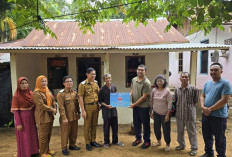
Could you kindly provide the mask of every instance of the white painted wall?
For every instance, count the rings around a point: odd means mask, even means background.
[[[224,44],[224,40],[227,39],[232,38],[232,33],[230,30],[230,26],[227,25],[223,27],[225,27],[225,31],[222,31],[217,28],[214,28],[209,34],[205,36],[203,32],[198,32],[193,34],[186,37],[190,42],[191,43],[199,43],[203,40],[208,39],[210,44]],[[170,78],[170,85],[173,86],[177,86],[180,84],[178,71],[178,57],[177,53],[170,53],[169,56],[170,61],[169,66],[170,71],[172,72],[172,76]],[[220,57],[218,62],[222,64],[224,68],[224,73],[223,71],[222,77],[228,80],[232,83],[232,73],[231,69],[232,65],[232,45],[230,49],[227,53],[229,54],[228,58]],[[196,86],[197,88],[202,89],[206,81],[210,80],[211,78],[209,74],[200,74],[200,51],[198,51],[197,64],[197,69]],[[190,57],[190,52],[184,52],[184,62],[183,67],[184,65],[184,71],[190,72],[190,61],[191,55]],[[210,53],[214,51],[209,51],[208,61],[208,73],[209,71],[209,66],[212,64],[210,54]],[[220,53],[219,51],[219,55],[221,55]]]
[[[178,65],[179,53],[177,52],[170,52],[169,55],[169,71],[171,72],[171,76],[169,78],[169,87],[173,88],[174,87],[178,86],[179,83],[178,78],[179,78]]]
[[[60,54],[54,53],[50,54],[46,53],[40,54],[26,54],[16,54],[17,77],[24,76],[28,78],[30,82],[30,90],[34,90],[36,78],[40,75],[44,75],[47,76],[47,58],[58,57],[68,57],[68,74],[73,77],[74,81],[74,88],[77,88],[77,76],[76,57],[82,57],[82,54],[75,53],[71,53],[67,54],[66,53]],[[118,92],[129,92],[131,88],[126,88],[125,83],[125,56],[133,56],[132,53],[118,53],[116,54],[109,54],[109,70],[112,75],[113,79],[113,83],[118,87]],[[164,74],[165,69],[168,75],[168,66],[169,58],[168,53],[151,53],[153,52],[147,54],[143,53],[139,53],[139,55],[145,56],[145,63],[147,67],[147,71],[146,73],[149,80],[153,83],[154,77],[159,74]],[[128,124],[132,122],[132,110],[128,108],[118,108],[118,116],[120,124]],[[55,127],[59,125],[59,112],[56,116],[54,123]],[[100,57],[103,62],[105,55],[106,54],[100,53],[98,54],[94,54],[95,57]],[[99,116],[98,123],[101,124],[103,123],[102,118],[102,114],[100,110]],[[80,126],[84,123],[82,117],[79,121]],[[103,76],[104,66],[102,62],[102,70],[101,76]],[[54,91],[56,93],[61,89],[58,89]],[[15,86],[13,90],[15,91],[16,87]],[[135,50],[133,53],[137,53]],[[89,54],[86,55],[89,57]],[[85,52],[85,54],[89,52]],[[93,58],[93,54],[91,55]],[[137,51],[140,52],[142,51]]]
[[[200,43],[202,40],[209,39],[209,43],[212,44],[224,44],[224,40],[227,39],[232,38],[232,32],[230,32],[230,26],[227,25],[223,27],[225,27],[225,31],[222,31],[217,28],[214,28],[209,34],[205,36],[203,32],[199,32],[186,37],[190,42],[195,43]],[[209,51],[208,62],[209,60],[208,67],[208,74],[201,74],[200,71],[200,53],[198,53],[197,66],[197,74],[196,87],[200,89],[202,89],[206,81],[210,80],[211,78],[209,74],[209,70],[211,63],[212,65],[210,54],[214,51]],[[218,62],[222,64],[224,68],[224,72],[222,75],[222,77],[232,82],[232,73],[231,69],[232,65],[232,46],[229,51],[227,53],[229,54],[228,58],[219,57],[219,61]],[[221,55],[220,52],[219,55]]]
[[[171,73],[171,76],[169,78],[169,87],[171,88],[175,87],[180,86],[180,79],[179,81],[180,76],[180,72],[178,71],[179,59],[179,52],[170,52],[169,55],[169,69]],[[187,51],[183,52],[183,72],[189,72],[190,66],[190,57],[191,53]]]

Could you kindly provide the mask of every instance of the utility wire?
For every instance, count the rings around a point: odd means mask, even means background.
[[[71,16],[75,15],[82,14],[90,12],[94,12],[104,10],[110,9],[118,7],[125,6],[133,4],[140,3],[146,0],[141,0],[139,1],[128,3],[121,4],[113,6],[102,8],[90,10],[85,11],[81,12],[68,14],[56,16],[51,17],[47,18],[43,18],[46,19],[52,19],[58,17]]]
[[[39,15],[39,7],[38,0],[37,1],[37,18]]]
[[[142,0],[134,2],[121,4],[113,6],[102,8],[90,10],[85,11],[81,12],[74,13],[61,15],[50,17],[44,18],[42,19],[39,15],[39,11],[38,0],[37,1],[37,19],[24,24],[8,30],[1,33],[0,36],[4,35],[3,34],[15,29],[21,28],[25,26],[33,23],[39,21],[41,21],[41,24],[45,24],[43,23],[43,19],[53,19],[67,16],[71,16],[75,15],[82,14],[90,12],[94,12],[104,10],[115,8],[123,6],[132,5],[132,4],[141,3],[145,1],[148,1],[146,0]]]

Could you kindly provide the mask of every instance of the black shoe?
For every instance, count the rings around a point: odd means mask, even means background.
[[[141,143],[141,140],[135,140],[132,144],[132,146],[136,146]]]
[[[94,141],[95,142],[91,142],[90,145],[94,147],[101,147],[101,145]]]
[[[63,149],[65,150],[62,150],[62,154],[68,156],[69,155],[69,151],[67,149]]]
[[[92,148],[90,144],[86,144],[86,150],[91,151],[92,151]]]
[[[208,154],[206,153],[200,156],[201,157],[214,157],[214,155],[212,154]]]
[[[35,153],[37,154],[32,154],[31,157],[40,157],[40,153]]]
[[[186,147],[182,146],[178,145],[180,146],[175,147],[175,150],[178,151],[184,150],[185,148]]]
[[[146,149],[150,147],[150,143],[149,142],[145,142],[141,145],[141,149]]]
[[[80,150],[80,148],[76,146],[69,146],[69,149],[72,150]]]

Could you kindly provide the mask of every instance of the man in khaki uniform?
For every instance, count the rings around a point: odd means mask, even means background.
[[[77,137],[78,125],[78,119],[80,119],[80,110],[78,100],[78,96],[76,90],[73,89],[73,81],[72,77],[66,75],[63,79],[63,85],[66,87],[60,91],[57,95],[57,99],[59,107],[60,115],[61,136],[61,143],[62,151],[63,155],[69,155],[69,151],[67,149],[68,139],[69,141],[69,149],[74,150],[80,150],[80,148],[75,145]]]
[[[99,89],[96,79],[95,81],[96,76],[96,72],[92,67],[88,68],[86,73],[87,77],[88,78],[84,81],[80,83],[78,90],[79,101],[82,113],[82,117],[84,118],[84,136],[87,150],[90,151],[92,150],[92,146],[95,147],[100,147],[101,145],[96,142],[96,130],[98,119],[99,110],[98,99],[98,95]]]

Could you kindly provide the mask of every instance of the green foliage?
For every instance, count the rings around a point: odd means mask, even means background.
[[[118,14],[119,9],[123,14],[123,22],[127,23],[134,20],[137,24],[142,23],[146,25],[148,20],[152,19],[156,21],[159,17],[167,18],[170,23],[166,28],[167,32],[173,24],[175,24],[180,27],[183,27],[183,24],[186,19],[190,19],[193,30],[191,31],[198,31],[203,30],[206,34],[210,32],[212,28],[217,27],[221,29],[223,22],[230,22],[232,19],[232,6],[231,1],[207,0],[149,0],[145,1],[133,0],[108,0],[100,1],[78,0],[73,1],[77,6],[77,12],[86,12],[88,13],[77,14],[75,17],[79,23],[79,26],[85,31],[89,29],[96,24],[96,21],[104,21],[113,16]],[[121,5],[122,4],[128,4],[124,6],[119,7],[110,9],[103,9],[113,6]],[[93,9],[95,10],[92,12],[88,12]],[[122,12],[121,10],[126,10]],[[133,4],[129,4],[130,3],[135,3]]]
[[[191,21],[192,28],[191,32],[203,30],[206,34],[210,32],[212,28],[217,27],[223,30],[222,23],[225,22],[230,22],[232,19],[232,1],[216,0],[74,0],[72,4],[68,4],[65,0],[39,0],[39,15],[44,19],[62,19],[67,18],[75,19],[82,30],[85,32],[89,30],[93,32],[92,28],[96,23],[98,21],[103,22],[108,20],[111,18],[123,18],[123,22],[127,23],[131,21],[135,21],[137,26],[140,22],[146,25],[149,19],[157,20],[157,18],[168,18],[169,24],[166,28],[167,32],[173,24],[183,28],[183,22],[187,19]],[[37,20],[37,13],[36,9],[37,0],[8,0],[8,3],[4,3],[5,10],[10,9],[10,14],[13,18],[17,26],[23,25],[29,21]],[[38,22],[34,22],[29,25],[24,26],[20,31],[30,30],[32,28],[43,29],[45,34],[48,33],[55,37],[51,30],[47,27],[41,26]],[[26,33],[21,33],[23,37]],[[68,16],[61,16],[66,14]],[[11,7],[8,6],[9,2]]]
[[[38,29],[43,29],[45,34],[49,33],[50,34],[54,37],[56,38],[56,36],[49,28],[45,26],[41,26],[41,21],[33,22],[30,21],[36,21],[37,19],[37,0],[0,0],[4,2],[2,3],[1,1],[0,6],[0,13],[1,11],[0,21],[2,21],[3,17],[11,17],[16,25],[17,31],[18,32],[17,39],[25,38],[31,31],[33,28]],[[39,15],[44,18],[46,17],[50,19],[54,19],[52,17],[56,15],[57,16],[59,15],[68,13],[70,5],[65,2],[67,1],[63,0],[38,0],[39,4]],[[64,18],[69,18],[67,17],[63,17]],[[58,19],[62,19],[62,18],[61,16],[61,18]],[[3,36],[3,34],[0,35]],[[9,30],[8,28],[7,31]]]

